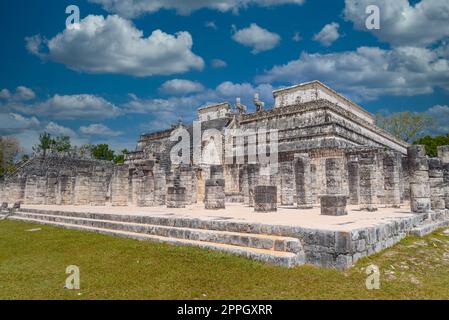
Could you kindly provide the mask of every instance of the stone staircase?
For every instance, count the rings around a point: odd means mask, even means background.
[[[124,215],[113,215],[90,213],[20,209],[7,219],[19,221],[44,224],[71,229],[93,232],[120,237],[169,243],[168,244],[193,246],[230,253],[273,264],[291,267],[305,263],[305,254],[299,239],[287,237],[255,233],[223,231],[218,223],[216,228],[209,228],[205,229],[193,219],[177,219],[172,218]]]
[[[423,215],[423,219],[420,224],[410,230],[410,235],[421,237],[431,233],[436,230],[442,228],[449,226],[449,210],[442,210],[437,212],[431,212]]]

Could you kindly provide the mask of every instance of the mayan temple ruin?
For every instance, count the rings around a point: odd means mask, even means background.
[[[421,236],[449,223],[449,146],[440,147],[438,158],[428,158],[423,146],[407,144],[376,126],[373,115],[361,107],[318,81],[314,81],[274,91],[274,106],[268,107],[255,96],[256,111],[248,114],[238,98],[235,105],[226,102],[198,109],[197,120],[191,124],[178,123],[164,131],[140,135],[135,151],[128,154],[124,165],[115,165],[109,162],[52,156],[32,158],[3,180],[0,187],[1,202],[10,206],[20,203],[20,208],[8,211],[9,219],[45,223],[65,227],[139,239],[199,246],[243,255],[247,257],[288,266],[307,263],[325,267],[347,268],[360,258],[380,251],[396,243],[409,234]]]

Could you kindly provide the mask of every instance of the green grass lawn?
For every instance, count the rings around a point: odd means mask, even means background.
[[[61,229],[43,225],[36,225],[10,221],[0,221],[0,299],[430,299],[449,299],[449,237],[440,231],[423,238],[408,238],[382,253],[360,260],[355,267],[345,271],[329,270],[308,266],[289,269],[264,264],[236,256],[188,247],[181,247],[112,237],[89,233]],[[367,290],[365,286],[365,268],[371,264],[377,264],[381,271],[381,290]],[[81,277],[81,289],[77,291],[64,289],[66,275],[65,270],[68,265],[79,265]],[[34,228],[42,228],[37,231],[26,231]]]

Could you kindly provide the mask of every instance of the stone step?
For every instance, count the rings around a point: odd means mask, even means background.
[[[295,238],[258,234],[242,233],[223,231],[174,227],[139,223],[121,222],[97,219],[82,218],[54,215],[37,214],[25,212],[17,212],[16,215],[25,218],[54,222],[63,223],[102,228],[160,236],[190,240],[210,242],[269,250],[278,251],[282,251],[300,254],[302,250],[300,240]]]
[[[8,217],[11,220],[33,223],[44,224],[69,229],[94,232],[107,235],[126,238],[130,238],[138,240],[146,240],[166,243],[176,245],[183,245],[192,246],[229,253],[243,256],[252,259],[272,264],[288,267],[292,267],[304,264],[304,255],[288,252],[253,248],[205,241],[192,240],[145,234],[127,231],[109,229],[107,228],[93,227],[75,224],[55,222],[39,219],[34,219],[20,215]]]
[[[249,223],[244,221],[234,222],[230,222],[224,219],[217,218],[208,220],[171,215],[151,215],[111,214],[88,212],[80,212],[61,210],[63,211],[51,210],[21,208],[20,212],[37,214],[54,215],[80,218],[104,220],[119,222],[141,223],[145,224],[184,228],[212,230],[234,232],[242,233],[261,234],[280,235],[279,232],[278,227],[264,224]]]
[[[431,233],[436,230],[442,228],[449,226],[449,219],[445,219],[445,220],[426,222],[412,229],[411,228],[410,235],[421,237]]]

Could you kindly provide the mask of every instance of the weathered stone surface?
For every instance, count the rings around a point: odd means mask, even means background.
[[[277,186],[255,186],[255,197],[254,204],[255,212],[270,212],[277,211]]]
[[[320,197],[321,203],[320,202],[321,208],[321,215],[336,216],[340,216],[347,215],[348,213],[346,209],[347,203],[347,196],[341,195],[323,195]]]
[[[186,189],[182,187],[168,187],[167,189],[167,193],[166,202],[167,208],[184,208],[186,205],[186,200],[185,202],[186,194]]]
[[[205,187],[205,199],[204,201],[205,205],[205,209],[213,209],[211,210],[220,209],[225,209],[225,202],[226,198],[224,190],[225,190],[225,179],[207,179]]]
[[[297,205],[299,209],[308,209],[313,208],[313,203],[311,187],[311,173],[310,160],[308,156],[300,156],[295,159],[295,177],[297,197]]]
[[[410,203],[412,212],[423,213],[430,211],[431,207],[430,192],[429,171],[428,161],[426,155],[425,146],[419,145],[413,145],[408,148],[408,159],[410,174]]]
[[[443,170],[442,161],[438,158],[432,158],[428,160],[429,168],[429,177],[431,205],[432,210],[441,210],[445,209],[445,195],[443,174]]]
[[[384,202],[387,206],[396,208],[400,207],[401,201],[400,182],[401,160],[401,155],[398,153],[389,151],[385,153],[383,160],[384,187],[385,191],[385,195]]]
[[[330,158],[325,160],[326,180],[326,194],[342,194],[343,190],[343,175],[342,171],[343,167],[342,159],[338,158]]]
[[[351,160],[353,161],[348,161],[348,179],[349,199],[349,203],[352,205],[357,205],[359,204],[360,192],[360,176],[359,165],[358,160]]]
[[[280,162],[281,187],[281,205],[294,205],[294,194],[296,190],[294,175],[294,169],[292,161]]]
[[[361,210],[372,211],[376,211],[378,202],[377,195],[377,183],[376,177],[380,174],[378,170],[376,154],[374,152],[366,151],[360,153],[359,157],[360,173],[360,193],[359,206]]]

